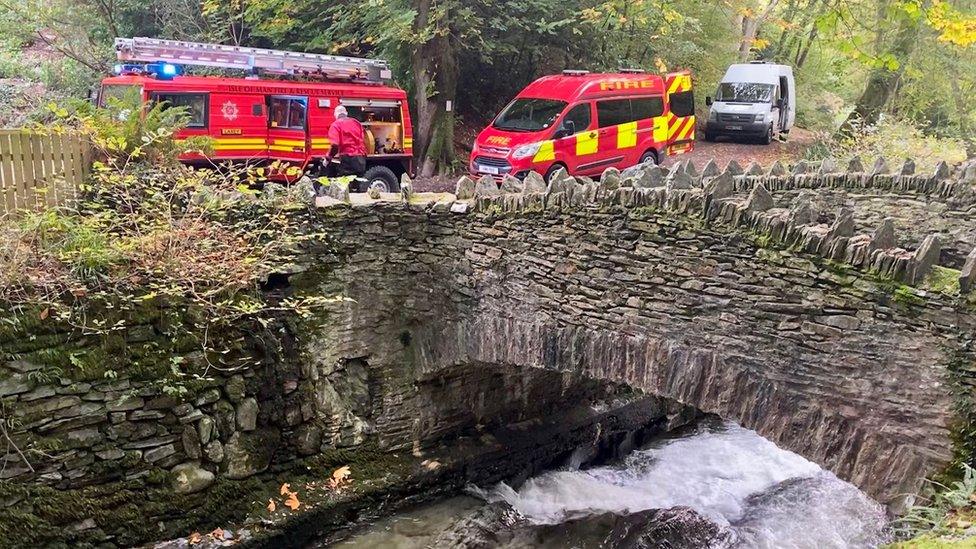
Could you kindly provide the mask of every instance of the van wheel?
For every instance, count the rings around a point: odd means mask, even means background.
[[[648,150],[640,157],[639,164],[651,163],[655,165],[659,165],[659,161],[657,153],[653,150]]]
[[[764,137],[762,138],[761,143],[764,145],[769,145],[773,141],[774,133],[772,123],[768,128],[768,129]]]
[[[395,192],[399,191],[399,183],[397,177],[391,169],[385,166],[371,166],[365,173],[363,177],[366,181],[366,188],[362,191],[368,191],[373,188],[377,189],[381,192]]]
[[[716,135],[713,133],[706,131],[704,135],[704,138],[706,142],[714,142],[716,139]]]
[[[548,184],[552,177],[558,170],[562,169],[567,171],[568,174],[568,169],[564,165],[556,163],[552,165],[545,174],[544,179]]]

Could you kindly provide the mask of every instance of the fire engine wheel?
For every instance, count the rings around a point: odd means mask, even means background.
[[[399,189],[398,179],[393,171],[387,167],[383,166],[374,166],[367,169],[363,177],[367,181],[366,188],[362,191],[368,191],[373,188],[377,189],[381,192],[397,192]]]
[[[656,165],[659,163],[657,153],[652,150],[648,150],[642,155],[640,159],[639,164],[652,163],[650,164]]]

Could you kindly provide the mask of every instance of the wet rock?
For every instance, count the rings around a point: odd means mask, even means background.
[[[295,438],[296,449],[299,454],[305,456],[313,455],[320,451],[322,439],[322,429],[313,424],[309,423],[300,426],[296,431]]]
[[[178,494],[188,494],[198,492],[204,490],[214,483],[215,477],[213,473],[202,468],[195,462],[188,462],[175,466],[172,470],[173,474],[172,487],[173,491]]]
[[[603,541],[603,546],[621,549],[656,549],[660,548],[679,549],[715,549],[730,548],[735,545],[736,537],[732,531],[709,520],[690,508],[684,507],[676,507],[668,509],[649,510],[621,517],[613,515],[608,517],[604,515],[602,519],[613,521],[612,531]]]
[[[223,465],[227,478],[234,479],[242,479],[250,477],[267,469],[280,442],[280,433],[275,429],[263,429],[251,432],[235,432],[224,448],[225,459]]]
[[[515,536],[514,528],[527,524],[527,520],[505,503],[493,503],[479,508],[459,519],[430,543],[429,547],[443,547],[473,549],[486,549],[498,547],[510,541]]]

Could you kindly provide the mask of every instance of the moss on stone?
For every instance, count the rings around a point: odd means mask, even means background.
[[[945,539],[927,536],[922,536],[917,538],[888,545],[886,549],[976,549],[976,537],[972,537],[961,539]]]
[[[960,289],[959,278],[961,274],[959,270],[938,266],[933,266],[932,270],[923,282],[922,287],[931,291],[947,295],[954,296],[960,294]]]

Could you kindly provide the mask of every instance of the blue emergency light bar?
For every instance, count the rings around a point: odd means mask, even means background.
[[[117,75],[149,75],[161,80],[169,80],[176,76],[183,74],[183,70],[181,66],[168,63],[154,63],[150,64],[115,64],[113,71]]]

